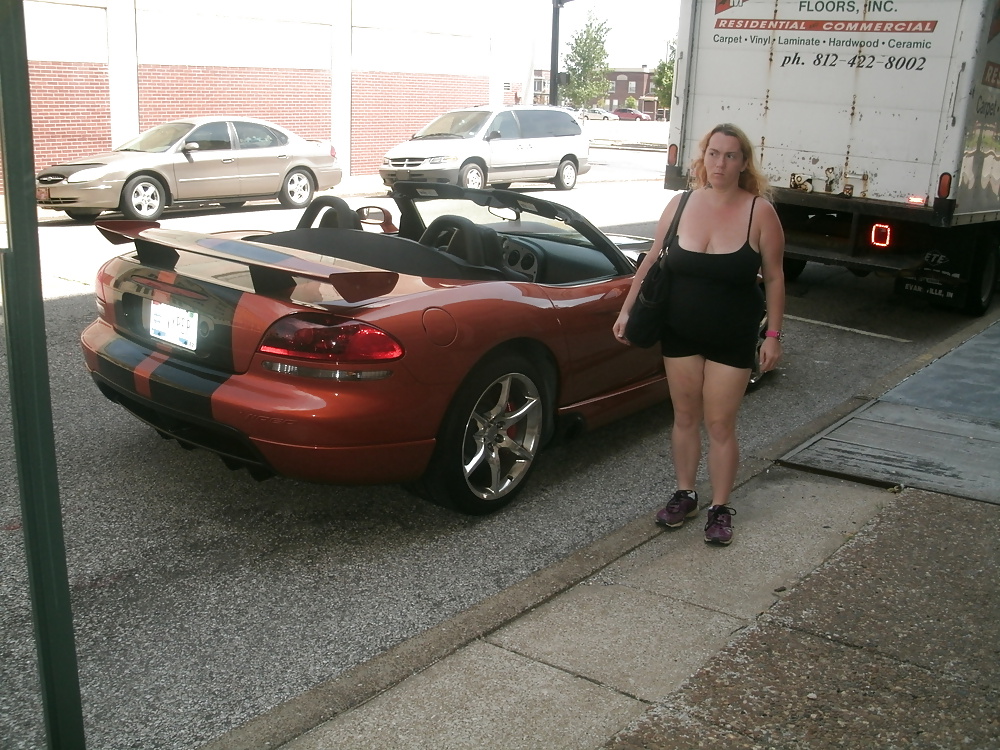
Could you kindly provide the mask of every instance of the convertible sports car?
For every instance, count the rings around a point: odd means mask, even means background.
[[[637,255],[650,243],[624,237],[614,242],[572,209],[515,192],[402,182],[393,189],[398,216],[376,206],[353,210],[341,199],[326,195],[312,201],[294,230],[273,233],[231,232],[210,235],[165,229],[150,221],[99,221],[97,227],[112,243],[135,243],[131,251],[104,264],[96,282],[99,317],[81,335],[86,363],[100,391],[167,437],[215,452],[232,468],[244,467],[260,479],[274,474],[329,483],[405,483],[433,501],[466,513],[484,514],[504,506],[523,487],[544,445],[561,431],[600,425],[668,398],[660,351],[622,346],[610,332],[632,279]]]

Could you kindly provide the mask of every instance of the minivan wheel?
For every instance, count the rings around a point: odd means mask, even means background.
[[[557,189],[562,190],[570,190],[575,186],[577,179],[577,168],[573,161],[568,159],[561,162],[557,171],[554,182]]]
[[[471,163],[464,166],[461,170],[459,176],[459,185],[464,188],[481,189],[485,186],[485,176],[483,170],[478,164]]]

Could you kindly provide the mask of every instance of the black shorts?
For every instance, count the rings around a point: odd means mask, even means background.
[[[699,355],[710,361],[741,369],[753,369],[756,361],[756,352],[759,339],[759,325],[755,324],[752,332],[740,336],[723,344],[719,342],[699,341],[686,337],[667,326],[661,341],[662,353],[664,357],[677,358]]]

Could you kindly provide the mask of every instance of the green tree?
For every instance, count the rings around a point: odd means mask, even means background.
[[[670,109],[674,75],[674,69],[676,53],[676,39],[670,45],[668,60],[661,60],[653,71],[652,80],[654,87],[654,92],[657,98],[659,108]]]
[[[569,76],[568,82],[560,88],[561,98],[573,107],[584,107],[599,99],[603,100],[608,90],[608,78],[607,53],[605,45],[609,29],[606,22],[595,19],[592,13],[588,13],[588,22],[570,41],[568,54],[564,57],[564,70]]]

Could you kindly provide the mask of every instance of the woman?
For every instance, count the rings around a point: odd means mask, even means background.
[[[657,523],[676,528],[698,513],[699,503],[695,487],[701,456],[701,425],[703,421],[709,438],[708,471],[713,495],[705,529],[705,542],[728,545],[733,537],[729,500],[739,461],[736,427],[737,413],[754,364],[760,321],[766,307],[766,335],[760,349],[760,370],[772,370],[781,358],[781,329],[784,310],[783,232],[775,210],[766,199],[769,184],[758,169],[748,137],[734,125],[722,123],[709,132],[699,143],[699,155],[692,164],[693,190],[680,218],[675,238],[668,249],[671,290],[669,317],[662,348],[674,414],[672,451],[678,488],[664,509],[657,514]],[[648,253],[639,268],[613,329],[615,336],[625,344],[625,325],[643,279],[659,255],[655,251]],[[659,220],[652,248],[661,247],[679,202],[679,194],[668,203]],[[758,273],[763,279],[765,294],[761,295]]]

